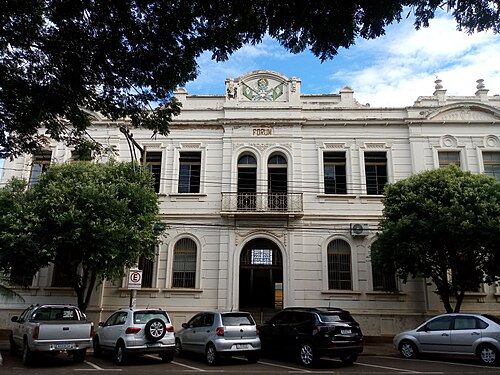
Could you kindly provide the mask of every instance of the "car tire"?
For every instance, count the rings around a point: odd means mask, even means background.
[[[340,361],[341,360],[343,364],[348,365],[353,364],[358,359],[358,355],[359,354],[355,353],[348,354],[350,355],[340,357]]]
[[[93,348],[94,356],[97,357],[101,357],[102,355],[102,348],[101,348],[98,336],[95,336],[93,340]]]
[[[256,363],[258,362],[260,358],[260,354],[258,353],[252,353],[247,355],[246,356],[246,357],[249,363]]]
[[[114,355],[115,363],[119,365],[126,365],[127,363],[127,356],[125,346],[122,342],[121,342],[116,345]]]
[[[498,362],[499,356],[499,352],[493,345],[487,344],[482,344],[484,345],[480,345],[477,351],[477,355],[483,365],[491,366],[496,364]]]
[[[179,357],[182,357],[184,353],[183,352],[182,345],[180,339],[177,338],[175,341],[175,355]]]
[[[73,361],[76,363],[81,363],[85,361],[86,355],[86,349],[83,349],[79,350],[73,351]]]
[[[410,359],[417,358],[419,353],[418,354],[418,349],[417,347],[412,341],[408,340],[404,340],[400,343],[399,347],[399,351],[401,354],[403,358]]]
[[[164,321],[162,319],[156,318],[157,319],[152,319],[146,323],[145,330],[145,334],[148,339],[152,341],[156,341],[160,340],[165,336],[166,332],[166,325]]]
[[[215,347],[213,344],[209,344],[206,349],[206,353],[205,351],[206,357],[206,361],[209,366],[213,366],[217,364],[219,360],[219,356]]]
[[[172,362],[174,358],[174,351],[163,351],[165,352],[160,352],[159,355],[163,362],[168,363]]]
[[[30,366],[33,362],[33,358],[34,354],[33,353],[30,349],[26,340],[25,340],[23,344],[22,361],[23,365],[26,366]]]
[[[10,345],[9,350],[10,354],[13,356],[17,355],[18,349],[19,349],[18,346],[14,341],[12,333],[11,333],[9,337],[9,341]]]
[[[313,346],[310,342],[304,342],[300,344],[299,349],[299,363],[304,366],[307,367],[311,367],[315,365],[317,361],[316,354],[316,352]]]

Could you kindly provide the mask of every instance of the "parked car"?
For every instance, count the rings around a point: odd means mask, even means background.
[[[113,352],[115,362],[121,365],[126,364],[130,355],[154,354],[158,354],[164,362],[172,362],[175,351],[175,341],[174,330],[167,312],[161,309],[122,308],[115,312],[104,322],[100,322],[93,339],[94,355],[100,356],[104,350]]]
[[[477,356],[484,365],[493,365],[498,363],[500,350],[500,318],[485,314],[451,313],[439,315],[423,323],[415,329],[403,332],[395,336],[393,342],[395,347],[404,358],[417,358],[420,353],[453,354]]]
[[[259,360],[261,347],[258,328],[255,321],[250,313],[246,312],[224,312],[208,311],[198,313],[187,322],[182,324],[182,329],[176,333],[176,349],[178,354],[181,355],[185,352],[201,353],[205,355],[206,361],[209,365],[215,365],[221,357],[227,357],[239,355],[246,357],[249,362],[254,363]]]
[[[73,356],[74,362],[84,362],[87,349],[92,347],[92,338],[94,331],[93,323],[87,320],[86,316],[78,307],[71,305],[62,305],[32,305],[23,311],[20,316],[11,317],[12,325],[12,331],[10,337],[10,350],[12,354],[16,354],[19,348],[22,348],[22,361],[24,365],[31,365],[34,352],[55,354],[64,351]]]
[[[315,308],[294,307],[284,309],[273,316],[270,320],[260,327],[260,334],[263,352],[275,352],[286,355],[290,353],[304,366],[310,367],[315,365],[321,357],[327,356],[340,358],[343,363],[351,364],[357,360],[358,356],[363,350],[363,336],[359,325],[348,311],[338,308]]]

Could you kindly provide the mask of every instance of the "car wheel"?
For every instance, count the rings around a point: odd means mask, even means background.
[[[121,342],[119,343],[118,343],[115,349],[115,353],[114,360],[115,358],[115,363],[119,365],[125,365],[127,362],[127,356],[124,344]]]
[[[10,349],[9,347],[10,353],[10,354],[14,356],[17,355],[18,350],[18,346],[17,345],[14,341],[12,333],[11,333],[9,337]]]
[[[23,344],[22,362],[24,366],[29,366],[32,364],[33,360],[33,353],[29,348],[27,341],[25,340]]]
[[[480,360],[483,365],[487,365],[490,366],[496,364],[498,360],[499,354],[498,350],[493,346],[492,345],[484,344],[479,347],[477,353]]]
[[[351,353],[353,354],[348,354],[350,355],[340,357],[341,360],[343,364],[349,365],[354,363],[358,358],[358,354],[356,353]]]
[[[258,362],[260,358],[260,354],[258,353],[250,353],[252,354],[248,354],[246,357],[249,363],[256,363]]]
[[[163,362],[168,363],[172,362],[172,361],[174,357],[174,352],[172,351],[167,351],[159,353],[159,355]]]
[[[183,354],[182,345],[180,339],[176,339],[175,344],[175,355],[179,357],[183,356]]]
[[[403,358],[409,359],[416,358],[418,355],[418,350],[415,344],[412,342],[408,340],[403,340],[399,346],[399,350]]]
[[[76,363],[83,363],[86,357],[86,349],[82,349],[80,350],[73,351],[73,361]]]
[[[209,344],[207,347],[206,352],[206,361],[208,365],[212,366],[216,364],[217,364],[219,357],[218,359],[218,354],[214,345],[213,344]]]
[[[310,367],[314,365],[317,361],[316,354],[313,346],[308,342],[305,342],[300,345],[299,350],[299,361],[303,366]]]
[[[162,339],[165,336],[166,332],[166,326],[163,320],[156,318],[157,319],[152,319],[146,323],[145,330],[145,334],[147,338],[153,341],[157,341]]]
[[[96,335],[93,340],[93,348],[94,356],[97,357],[101,357],[102,355],[102,349],[100,345],[99,339]]]

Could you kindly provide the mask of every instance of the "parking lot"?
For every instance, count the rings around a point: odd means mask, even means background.
[[[250,374],[274,373],[279,374],[298,374],[302,373],[313,374],[333,373],[338,374],[402,374],[406,373],[423,374],[453,374],[459,372],[463,374],[500,374],[500,367],[482,367],[475,358],[468,358],[428,357],[424,359],[408,360],[402,359],[387,346],[381,346],[378,354],[376,348],[368,348],[355,364],[350,366],[345,366],[339,361],[331,359],[322,359],[317,367],[312,369],[303,367],[286,359],[272,358],[262,358],[258,363],[250,364],[243,358],[235,358],[224,360],[220,365],[213,367],[208,366],[202,357],[190,355],[182,358],[175,358],[172,363],[162,363],[159,357],[147,355],[142,357],[133,358],[127,366],[117,366],[110,357],[98,358],[94,357],[92,352],[88,353],[86,361],[80,364],[76,364],[68,357],[64,355],[40,357],[32,367],[27,368],[22,365],[20,356],[13,357],[7,352],[2,352],[4,363],[0,368],[0,373],[11,374],[35,374],[46,375],[79,374],[91,372],[105,373],[161,375],[166,371],[170,374],[202,373],[211,374],[235,374],[239,373]]]

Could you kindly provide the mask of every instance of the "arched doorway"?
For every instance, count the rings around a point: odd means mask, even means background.
[[[283,289],[283,264],[281,251],[275,243],[267,239],[260,238],[250,241],[244,248],[240,256],[239,291],[239,307],[250,311],[255,310],[266,310],[280,308],[281,301],[280,300],[280,287],[282,296]]]

